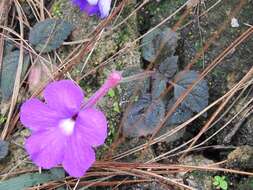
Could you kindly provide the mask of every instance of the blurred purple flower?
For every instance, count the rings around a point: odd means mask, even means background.
[[[80,9],[81,10],[86,12],[89,16],[96,15],[100,16],[102,19],[107,17],[109,14],[110,9],[111,5],[111,0],[72,0],[73,4],[77,5]]]
[[[60,164],[62,164],[65,170],[73,177],[82,177],[88,169],[95,161],[95,153],[93,148],[103,144],[107,136],[107,122],[104,113],[94,108],[97,101],[106,94],[109,89],[115,87],[121,79],[121,74],[117,72],[113,72],[109,76],[105,83],[103,85],[82,107],[84,96],[82,89],[70,80],[63,80],[50,83],[45,89],[44,92],[45,103],[35,98],[26,101],[21,108],[20,120],[27,128],[31,129],[32,133],[25,143],[25,147],[32,161],[37,165],[45,169],[49,169]]]

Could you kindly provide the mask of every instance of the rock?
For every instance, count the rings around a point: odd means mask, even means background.
[[[246,145],[253,146],[253,117],[249,117],[247,121],[241,126],[234,137],[232,141],[232,144],[238,146]]]
[[[212,175],[209,173],[201,171],[192,171],[194,172],[186,173],[179,173],[178,176],[184,178],[184,180],[189,186],[194,188],[198,190],[212,190]],[[202,166],[209,165],[214,163],[213,161],[208,159],[201,155],[191,155],[187,156],[182,159],[180,164],[190,165],[197,166]]]
[[[197,190],[210,190],[214,189],[212,187],[213,179],[211,175],[206,172],[196,171],[195,171],[188,174],[187,173],[187,177],[185,177],[185,182],[186,180],[187,185]]]
[[[167,189],[169,188],[164,185],[160,184],[156,182],[152,182],[150,183],[146,183],[134,185],[129,186],[131,187],[127,186],[124,186],[118,189],[123,190],[169,190]]]
[[[249,170],[253,169],[253,148],[252,146],[244,145],[246,146],[242,146],[238,147],[228,155],[228,163],[225,165],[229,168],[233,168],[243,170]]]
[[[125,157],[120,160],[128,162],[130,162],[128,161],[140,163],[144,163],[153,159],[154,159],[155,155],[153,150],[151,146],[147,147],[147,148],[130,155]],[[129,150],[145,143],[148,142],[147,139],[143,138],[126,138],[123,144],[122,142],[117,149],[118,153],[121,153],[125,151]]]
[[[215,163],[211,160],[206,158],[202,155],[191,155],[184,157],[181,161],[181,162],[179,163],[187,165],[200,166],[209,165]]]

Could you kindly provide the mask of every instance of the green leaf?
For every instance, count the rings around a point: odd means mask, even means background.
[[[12,95],[15,81],[17,69],[18,68],[20,52],[21,51],[17,50],[5,55],[5,56],[3,60],[0,82],[0,89],[2,96],[3,100],[8,100],[11,96]],[[21,81],[23,78],[28,68],[30,60],[29,56],[26,55],[24,56],[23,65],[21,77]]]
[[[218,186],[219,184],[219,182],[218,181],[214,181],[213,184],[214,186]]]
[[[55,19],[47,19],[45,20],[37,23],[32,29],[29,34],[29,42],[34,46],[36,50],[44,53],[49,52],[56,49],[60,47],[61,45],[67,38],[72,31],[73,28],[72,25],[67,22],[63,20]]]
[[[52,169],[49,171],[44,171],[41,173],[31,173],[20,175],[20,176],[9,179],[0,183],[0,189],[7,190],[19,190],[26,189],[29,187],[31,187],[54,180],[60,180],[64,178],[65,177],[65,173],[63,169],[59,168],[54,168],[56,169]]]
[[[8,118],[2,115],[0,115],[0,125],[4,123],[6,120]]]
[[[214,178],[216,182],[217,181],[218,182],[222,180],[223,179],[219,176],[215,176]]]
[[[108,94],[111,98],[115,97],[115,91],[112,89],[111,88],[108,92]]]
[[[219,187],[223,190],[227,190],[228,188],[228,184],[225,180],[221,180],[223,181],[220,181]]]

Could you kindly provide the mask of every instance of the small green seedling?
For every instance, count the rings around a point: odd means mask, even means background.
[[[112,89],[111,88],[108,92],[108,94],[111,98],[115,97],[115,91]]]
[[[225,176],[215,176],[214,179],[213,185],[214,185],[216,189],[227,190],[228,188],[228,182],[226,180]]]
[[[4,122],[8,119],[4,116],[0,115],[0,125],[4,123],[6,123]]]

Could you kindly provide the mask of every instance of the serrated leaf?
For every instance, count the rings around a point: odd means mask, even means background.
[[[142,50],[142,55],[145,60],[151,62],[155,60],[160,53],[160,55],[162,54],[166,56],[166,57],[169,56],[174,55],[177,44],[178,37],[176,32],[173,31],[169,28],[164,28],[162,29],[158,28],[153,31],[145,36],[144,37],[141,42]],[[161,52],[164,51],[166,52]]]
[[[199,112],[203,110],[208,104],[209,93],[208,92],[208,86],[206,81],[205,80],[201,80],[192,90],[181,104],[183,105],[194,112]],[[198,79],[199,75],[196,71],[183,71],[179,73],[176,76],[177,81],[174,87],[174,96],[176,100],[186,91],[189,86],[190,86]]]
[[[167,83],[167,79],[160,74],[158,73],[156,73],[153,78],[152,83],[152,99],[156,99],[161,97],[162,93],[164,93],[166,89]]]
[[[166,123],[168,125],[175,125],[183,123],[189,119],[193,116],[193,112],[189,109],[183,105],[181,103],[176,110],[169,118]],[[170,101],[168,105],[168,109],[167,107],[168,110],[171,109],[175,102],[175,100],[173,99],[171,100]]]
[[[165,107],[164,103],[160,100],[154,101],[156,102],[151,102],[151,96],[148,94],[139,99],[138,101],[134,103],[130,110],[127,114],[126,119],[126,121],[123,126],[123,133],[128,137],[137,137],[146,136],[153,133],[155,129],[160,122],[164,116],[165,112]]]
[[[18,68],[20,52],[19,49],[8,54],[4,57],[3,62],[1,74],[0,83],[0,89],[2,96],[3,100],[8,100],[11,96],[12,95],[15,81],[17,69]],[[24,77],[29,65],[30,60],[29,56],[25,55],[23,60],[23,64],[22,69],[21,79]]]
[[[0,141],[0,160],[4,158],[8,155],[9,147],[9,143],[5,141],[1,140]]]
[[[60,46],[67,38],[73,29],[71,23],[70,25],[67,21],[55,19],[47,19],[45,20],[37,23],[31,30],[29,34],[29,41],[35,48],[35,50],[45,53],[56,49],[60,47]]]
[[[60,180],[64,178],[65,177],[65,173],[63,169],[59,168],[55,168],[48,171],[44,171],[41,173],[29,173],[21,175],[17,177],[13,177],[13,178],[7,180],[0,183],[0,189],[7,190],[17,190],[26,189],[29,187],[31,187],[44,183],[54,180]]]
[[[177,60],[178,62],[178,56],[170,56],[172,57],[168,57],[159,65],[159,69],[160,73],[161,73],[165,76],[170,79],[171,78],[174,76],[178,69]]]

